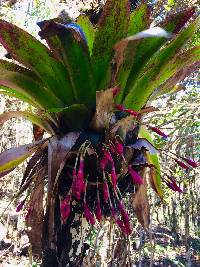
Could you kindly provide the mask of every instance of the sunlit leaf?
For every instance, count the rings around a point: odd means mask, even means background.
[[[161,38],[157,37],[155,38],[151,38],[141,39],[141,41],[136,41],[131,43],[132,48],[127,47],[130,52],[127,51],[126,56],[127,54],[127,61],[130,67],[131,61],[132,61],[131,71],[128,71],[129,77],[127,81],[127,73],[126,75],[127,69],[124,69],[125,74],[123,74],[123,70],[121,76],[125,75],[125,78],[123,78],[123,86],[127,85],[121,93],[120,97],[121,96],[118,100],[120,103],[124,97],[133,87],[140,72],[145,65],[148,61],[160,48],[163,45],[169,40],[162,37]],[[189,8],[179,13],[173,14],[168,17],[163,21],[156,26],[160,27],[164,29],[168,32],[173,34],[177,34],[182,28],[189,19],[194,15],[195,9],[193,8]],[[146,9],[146,14],[145,18],[148,17],[148,19],[141,18],[140,20],[143,20],[143,24],[146,23],[146,28],[141,29],[140,31],[149,28],[150,24],[150,17],[148,13],[148,9],[143,8],[143,13]],[[139,9],[143,7],[139,7],[135,12],[138,12],[138,14],[142,13]]]
[[[25,160],[32,154],[45,145],[44,141],[39,141],[41,142],[36,142],[31,144],[25,145],[18,147],[12,148],[1,153],[0,156],[0,173],[13,168],[17,166]]]
[[[156,53],[154,55],[145,67],[134,85],[130,90],[129,94],[126,97],[124,103],[128,108],[132,108],[137,111],[141,109],[145,104],[150,96],[157,87],[171,77],[177,70],[186,65],[186,63],[180,56],[179,60],[176,64],[175,59],[178,59],[178,55],[176,58],[176,55],[189,39],[196,30],[198,26],[200,17],[194,21],[185,29],[171,42],[167,46]],[[193,53],[198,55],[200,51],[194,49]],[[195,62],[189,56],[188,60]],[[172,70],[170,69],[173,62],[174,62]]]
[[[92,24],[87,16],[81,15],[77,18],[77,21],[76,21],[78,25],[80,25],[83,30],[83,32],[85,33],[87,40],[87,42],[89,49],[91,55],[92,52],[94,39],[95,35],[95,31]]]

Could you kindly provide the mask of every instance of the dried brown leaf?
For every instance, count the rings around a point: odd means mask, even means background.
[[[141,175],[143,178],[144,184],[140,185],[137,190],[132,199],[132,205],[136,214],[138,220],[144,228],[148,228],[149,227],[150,217],[150,211],[148,198],[147,193],[147,184],[146,180],[147,172],[146,167],[143,171],[142,169]]]
[[[98,131],[100,131],[104,129],[109,125],[112,118],[113,113],[112,112],[114,99],[113,98],[113,88],[111,88],[104,91],[98,91],[96,94],[96,112],[92,120],[91,125],[92,128]]]

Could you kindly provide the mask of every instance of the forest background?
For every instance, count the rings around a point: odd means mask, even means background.
[[[130,204],[129,210],[132,215],[135,230],[131,239],[131,250],[136,266],[200,266],[200,173],[199,169],[192,169],[185,172],[168,157],[164,153],[161,158],[162,171],[169,169],[173,170],[180,186],[185,190],[183,194],[176,193],[165,187],[164,200],[161,202],[151,189],[149,193],[151,215],[150,230],[147,234],[137,221]],[[148,119],[166,131],[169,135],[168,142],[155,136],[155,143],[165,151],[170,149],[174,153],[181,153],[199,162],[200,148],[199,144],[200,136],[200,128],[199,119],[200,109],[199,105],[200,101],[199,92],[200,87],[199,74],[197,71],[179,85],[179,93],[168,95],[153,104],[161,110],[154,116],[149,115]],[[19,188],[21,176],[25,166],[22,165],[2,180],[0,186],[0,213],[1,217],[0,230],[1,235],[0,242],[0,266],[39,266],[39,260],[32,257],[25,229],[23,212],[15,213],[17,203],[12,201],[13,196]],[[76,18],[81,12],[92,9],[97,10],[101,1],[91,1],[87,0],[77,1],[40,0],[18,1],[0,1],[0,17],[25,29],[37,38],[38,29],[36,22],[57,17],[62,10],[67,11],[72,18]],[[0,129],[0,152],[11,147],[31,142],[33,138],[31,124],[24,120],[17,118],[5,123]],[[93,260],[96,267],[100,261],[106,264],[112,256],[112,249],[111,238],[106,228],[98,229],[93,229],[89,236],[88,241],[90,248],[88,255],[94,255]],[[153,10],[153,23],[170,14],[190,6],[198,6],[198,1],[187,1],[159,0],[157,1],[148,1]],[[0,95],[0,113],[5,111],[27,109],[23,103],[17,100]],[[119,244],[120,248],[123,248],[123,244],[127,244],[127,240],[119,236],[113,241]],[[192,40],[192,44],[200,45],[200,30]],[[2,59],[5,54],[4,49],[0,46],[0,55]]]

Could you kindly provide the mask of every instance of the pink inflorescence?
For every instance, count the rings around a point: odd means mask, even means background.
[[[87,204],[85,200],[84,203],[84,212],[86,220],[90,223],[88,224],[95,225],[95,222],[94,217]]]
[[[62,222],[65,223],[68,218],[70,214],[71,208],[70,202],[71,198],[71,195],[67,195],[65,199],[64,197],[64,199],[60,201],[60,209]]]
[[[139,184],[143,184],[143,180],[139,174],[130,166],[132,165],[129,165],[128,168],[129,173],[134,183]]]
[[[26,199],[24,199],[24,200],[20,202],[16,208],[16,212],[17,212],[21,211],[24,206]]]

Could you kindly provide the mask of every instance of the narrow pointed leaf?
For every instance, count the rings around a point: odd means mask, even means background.
[[[184,86],[178,83],[185,79],[189,75],[200,67],[200,61],[199,61],[194,64],[187,66],[186,67],[179,70],[171,77],[154,91],[149,100],[150,102],[157,97],[164,94],[172,94],[181,90],[184,90]],[[198,59],[194,57],[193,59],[195,60]]]
[[[130,14],[129,5],[129,0],[108,0],[105,5],[99,23],[95,36],[92,55],[92,62],[94,69],[94,73],[97,83],[98,89],[104,89],[108,86],[108,82],[110,78],[108,74],[108,70],[114,53],[113,47],[116,43],[127,35],[127,32]]]
[[[137,111],[141,109],[145,104],[153,92],[160,84],[164,82],[172,76],[175,72],[175,71],[179,69],[185,65],[185,63],[187,67],[188,62],[181,62],[182,58],[176,58],[176,55],[187,41],[197,29],[199,24],[200,16],[194,21],[185,29],[171,42],[164,48],[156,53],[151,59],[145,67],[134,85],[130,90],[129,94],[126,97],[124,103],[128,108],[132,108]],[[199,49],[193,51],[193,53],[199,55]],[[175,59],[181,59],[176,64]],[[171,65],[174,62],[173,68],[170,71]],[[192,61],[191,56],[187,61]],[[163,71],[168,70],[167,73]],[[194,60],[193,58],[193,63],[195,63]]]
[[[43,140],[39,142],[36,142],[31,144],[25,145],[18,147],[12,148],[1,153],[0,156],[0,172],[4,172],[5,171],[13,168],[17,166],[25,160],[32,154],[43,146],[45,145]]]
[[[52,53],[48,50],[46,46],[41,43],[36,39],[32,36],[23,30],[12,24],[3,20],[0,20],[0,42],[11,55],[13,59],[17,60],[20,63],[34,71],[37,75],[44,83],[47,88],[51,91],[59,98],[63,100],[65,104],[69,104],[73,102],[73,95],[71,89],[71,85],[69,79],[68,74],[65,68],[62,63],[54,59]]]
[[[73,90],[74,97],[77,103],[80,103],[90,105],[94,105],[95,101],[96,84],[95,84],[90,61],[89,51],[87,45],[86,40],[84,40],[82,30],[75,27],[79,27],[78,25],[70,26],[72,24],[63,25],[56,23],[52,22],[48,22],[45,26],[44,24],[40,32],[40,36],[46,39],[50,47],[55,54],[60,58],[67,69],[69,74],[69,77]]]
[[[21,117],[25,118],[35,124],[41,127],[50,134],[55,134],[52,128],[48,122],[47,120],[39,118],[41,117],[37,115],[29,112],[23,111],[10,111],[2,114],[0,114],[0,124],[2,124],[8,120],[12,118]]]
[[[30,98],[26,97],[24,94],[20,93],[15,90],[4,86],[0,86],[0,94],[9,96],[17,99],[29,104],[34,107],[39,108],[39,105],[38,104],[33,102]]]
[[[88,46],[90,54],[92,53],[94,39],[95,35],[95,31],[92,24],[87,16],[81,15],[77,18],[77,23],[82,29],[86,36]]]
[[[10,90],[6,88],[9,88],[13,89],[18,93],[23,95],[38,105],[43,108],[62,106],[63,105],[61,101],[56,98],[53,94],[45,89],[42,84],[40,79],[32,72],[22,67],[10,62],[4,60],[0,60],[0,86],[3,86],[4,89],[9,91]]]

